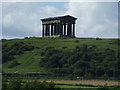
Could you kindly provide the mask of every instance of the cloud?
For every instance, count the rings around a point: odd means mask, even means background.
[[[69,2],[71,0],[3,0],[5,1],[1,1],[4,2]],[[119,0],[73,0],[75,1],[71,1],[74,2],[119,2]]]
[[[2,38],[2,3],[0,3],[0,38]]]
[[[69,2],[67,6],[66,5],[67,9],[66,15],[67,14],[69,14],[74,16],[77,17],[76,30],[76,36],[81,37],[118,37],[118,24],[117,22],[118,18],[117,3],[112,3],[108,2],[106,3],[90,2]]]
[[[13,24],[14,23],[12,15],[8,14],[3,18],[3,25],[5,25],[7,27]]]
[[[40,19],[46,17],[58,15],[62,15],[64,12],[56,7],[48,5],[47,4],[43,6],[42,3],[3,3],[3,24],[2,22],[3,26],[3,38],[13,38],[17,37],[34,36],[41,36],[41,23]]]

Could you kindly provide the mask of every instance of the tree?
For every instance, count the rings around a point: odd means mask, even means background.
[[[86,73],[84,77],[86,79],[92,79],[93,77],[94,76],[90,73]]]
[[[15,67],[21,64],[17,61],[15,60],[13,61],[12,61],[11,65],[8,67],[11,68]]]
[[[8,89],[9,88],[13,90],[17,90],[15,89],[19,90],[20,90],[20,89],[22,85],[22,80],[19,78],[15,78],[11,80],[10,80],[8,85]]]

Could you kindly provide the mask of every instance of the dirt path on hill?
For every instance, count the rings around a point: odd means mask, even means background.
[[[62,84],[73,84],[73,85],[78,84],[91,85],[97,86],[95,85],[103,86],[120,86],[120,82],[116,81],[111,81],[97,80],[54,80],[52,81],[53,80],[47,82],[51,82],[51,81],[55,83]]]

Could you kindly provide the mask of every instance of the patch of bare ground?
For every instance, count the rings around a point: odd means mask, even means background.
[[[60,84],[71,84],[75,85],[78,84],[87,85],[100,86],[120,86],[120,81],[112,81],[98,80],[53,80],[52,82]],[[47,81],[50,82],[52,81]]]

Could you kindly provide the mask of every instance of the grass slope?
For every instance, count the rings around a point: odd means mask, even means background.
[[[25,54],[14,56],[16,57],[15,61],[16,59],[20,64],[21,62],[21,64],[17,66],[12,68],[8,68],[12,62],[13,61],[9,61],[3,64],[3,71],[7,73],[11,73],[16,72],[16,71],[20,73],[35,72],[40,72],[44,73],[46,71],[43,68],[39,67],[39,63],[41,59],[40,52],[44,50],[44,48],[49,47],[49,46],[54,47],[58,49],[66,51],[67,50],[71,50],[77,46],[82,46],[80,45],[86,44],[90,47],[94,45],[98,48],[96,49],[102,50],[106,48],[109,48],[117,51],[118,50],[118,46],[115,44],[109,44],[115,41],[117,41],[117,39],[105,39],[101,40],[91,39],[73,38],[29,38],[27,39],[14,39],[8,40],[3,43],[5,43],[9,44],[9,45],[13,43],[22,41],[26,43],[32,43],[30,44],[36,47],[39,47],[39,49],[35,49],[31,51],[27,51],[23,53]],[[80,42],[75,42],[78,41]],[[68,48],[63,48],[66,47]]]

